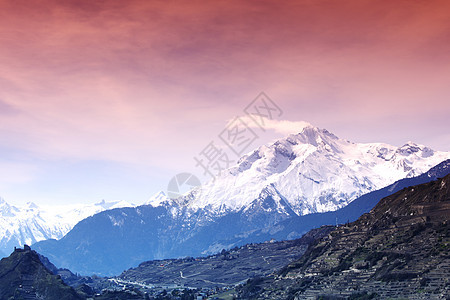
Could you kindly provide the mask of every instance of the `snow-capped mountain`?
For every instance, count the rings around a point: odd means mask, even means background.
[[[104,211],[80,222],[62,240],[41,242],[34,245],[35,249],[47,256],[60,267],[65,267],[80,273],[112,275],[145,260],[184,256],[196,256],[214,253],[222,249],[237,246],[243,243],[260,242],[259,238],[268,238],[283,230],[281,223],[305,214],[330,211],[343,207],[365,193],[382,188],[399,179],[412,177],[427,171],[450,157],[450,153],[434,151],[424,146],[410,142],[401,147],[378,143],[370,144],[356,144],[339,138],[325,130],[306,125],[300,134],[291,135],[270,145],[263,146],[244,156],[232,167],[224,171],[216,179],[176,199],[168,199],[164,193],[160,193],[149,199],[146,205],[136,207]],[[303,233],[295,230],[286,233],[282,238],[296,238]],[[259,231],[263,235],[255,235]]]
[[[53,239],[60,239],[75,226],[75,224],[84,219],[95,214],[108,209],[134,206],[131,204],[123,201],[111,202],[107,202],[103,201],[95,204],[79,204],[63,206],[57,206],[39,207],[35,204],[29,201],[25,206],[19,207],[13,206],[9,204],[0,197],[0,252],[9,253],[13,250],[15,246],[21,246],[24,244],[31,244],[42,240]]]
[[[145,205],[150,205],[156,207],[161,205],[165,202],[170,201],[170,199],[166,194],[164,191],[161,191],[159,192],[148,199],[144,204]]]
[[[400,147],[379,143],[357,144],[337,137],[326,130],[307,125],[301,133],[288,136],[268,146],[264,146],[242,157],[236,165],[225,171],[214,180],[176,201],[184,204],[194,211],[204,209],[217,214],[224,214],[230,211],[237,211],[251,207],[251,203],[256,199],[272,196],[278,203],[278,209],[290,209],[298,215],[335,210],[345,206],[358,197],[371,191],[384,187],[397,180],[420,175],[439,163],[450,158],[450,153],[434,151],[428,147],[409,142]],[[164,194],[150,204],[155,206],[162,205]]]

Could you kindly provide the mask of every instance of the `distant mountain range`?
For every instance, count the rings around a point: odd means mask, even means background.
[[[450,275],[450,258],[449,254],[450,240],[450,174],[439,180],[407,188],[381,200],[369,213],[362,216],[355,222],[341,226],[322,239],[315,242],[300,259],[288,265],[276,274],[250,281],[239,290],[239,299],[448,299],[450,295],[449,279]]]
[[[47,256],[57,265],[84,274],[114,275],[145,260],[205,255],[214,253],[250,242],[272,237],[294,239],[310,228],[289,228],[288,223],[307,214],[332,211],[344,207],[362,195],[384,187],[399,179],[417,176],[450,157],[449,152],[438,152],[424,146],[411,143],[398,147],[382,144],[356,144],[339,138],[325,130],[308,125],[300,133],[280,140],[268,146],[263,146],[240,159],[237,164],[225,171],[213,181],[175,200],[165,198],[160,194],[144,206],[108,210],[85,219],[79,223],[60,241],[50,240],[37,243],[32,246]],[[346,222],[347,214],[338,222]],[[357,211],[352,218],[357,218]]]
[[[126,202],[107,202],[103,201],[95,204],[86,204],[63,206],[46,207],[42,208],[31,202],[22,207],[12,206],[0,197],[0,255],[3,256],[7,253],[9,253],[16,247],[26,244],[30,245],[39,241],[50,239],[60,239],[75,226],[76,223],[88,217],[105,210],[114,208],[132,206],[132,205]]]
[[[448,248],[450,244],[450,174],[443,178],[423,184],[408,187],[380,200],[370,212],[362,215],[357,221],[338,226],[325,226],[310,231],[300,239],[280,242],[271,241],[260,244],[248,244],[206,257],[142,262],[137,268],[127,270],[116,278],[83,277],[77,276],[65,269],[58,269],[45,257],[26,247],[14,251],[9,257],[0,260],[0,299],[189,299],[208,296],[214,299],[272,299],[446,299],[450,296],[448,281],[450,273],[450,258]],[[448,161],[419,178],[438,176],[448,168]],[[69,283],[73,288],[68,286],[63,282]]]

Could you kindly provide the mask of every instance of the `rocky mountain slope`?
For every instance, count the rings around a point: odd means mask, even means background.
[[[263,299],[314,299],[318,297],[338,299],[351,297],[382,298],[435,299],[448,299],[450,292],[450,175],[433,182],[407,188],[381,200],[369,213],[362,216],[355,222],[339,227],[327,236],[310,247],[302,258],[295,262],[291,263],[276,275],[246,285],[240,289],[240,297],[244,299],[252,298]]]
[[[60,300],[66,299],[71,300],[84,299],[79,295],[70,287],[64,284],[60,277],[52,274],[41,262],[37,253],[26,247],[23,249],[17,249],[7,258],[3,258],[0,262],[0,299],[37,299]]]
[[[49,239],[60,239],[75,226],[76,223],[88,217],[105,210],[120,207],[133,206],[125,202],[102,202],[90,205],[81,204],[77,205],[46,207],[40,207],[31,202],[21,207],[14,206],[9,204],[0,197],[0,255],[4,257],[5,253],[10,253],[14,248],[25,244],[29,245],[36,242]]]
[[[381,199],[401,190],[406,187],[426,183],[444,177],[450,173],[450,160],[446,160],[431,169],[427,172],[415,177],[402,179],[381,189],[366,194],[356,199],[346,206],[338,210],[324,213],[317,213],[300,216],[296,216],[280,222],[271,227],[254,231],[243,237],[239,237],[232,240],[237,243],[246,243],[264,241],[273,238],[277,240],[292,239],[300,236],[309,230],[324,225],[333,225],[342,224],[355,221],[363,214],[369,212]],[[224,243],[224,241],[218,241],[218,243]],[[232,241],[229,238],[228,242]]]
[[[206,255],[247,243],[262,241],[246,239],[259,230],[270,228],[265,234],[268,239],[279,231],[277,226],[280,222],[309,213],[330,211],[343,207],[363,194],[383,187],[399,179],[420,174],[449,157],[449,153],[434,151],[426,147],[410,143],[398,148],[384,144],[355,144],[339,138],[324,130],[307,125],[301,133],[280,140],[268,146],[264,146],[241,158],[236,165],[224,171],[216,180],[177,199],[152,201],[146,206],[109,210],[82,221],[60,241],[51,240],[35,244],[34,247],[60,266],[85,274],[117,275],[123,270],[136,265],[144,260]],[[304,232],[293,232],[292,236],[288,234],[283,239],[300,237]]]
[[[25,245],[24,248],[16,248],[10,256],[0,261],[0,299],[5,300],[21,299],[38,300],[87,300],[91,299],[104,300],[116,300],[121,299],[126,300],[135,299],[144,300],[149,299],[148,295],[132,288],[124,288],[105,278],[93,277],[95,278],[77,276],[66,269],[58,269],[45,257],[31,249],[29,246]]]

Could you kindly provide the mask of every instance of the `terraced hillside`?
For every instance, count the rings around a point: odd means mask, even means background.
[[[312,230],[300,239],[280,242],[270,242],[259,244],[249,244],[206,257],[177,259],[155,260],[142,263],[137,267],[124,272],[116,279],[122,282],[129,282],[140,283],[148,287],[160,286],[175,287],[208,288],[231,286],[244,282],[251,277],[268,275],[302,256],[310,244],[317,239],[325,236],[335,228],[331,226],[325,226],[318,229]]]
[[[355,222],[339,227],[324,238],[316,243],[298,260],[285,267],[278,274],[253,281],[239,289],[240,297],[244,299],[252,298],[263,299],[315,299],[319,297],[334,297],[333,299],[356,297],[427,299],[449,299],[450,292],[450,174],[444,178],[432,182],[404,189],[380,201],[371,212],[362,216]]]

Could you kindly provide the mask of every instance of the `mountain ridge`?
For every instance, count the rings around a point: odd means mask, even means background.
[[[300,215],[339,209],[363,194],[383,187],[399,179],[420,175],[439,163],[450,158],[450,153],[435,151],[425,146],[409,142],[401,147],[397,147],[382,143],[373,143],[357,144],[339,138],[327,130],[308,125],[299,134],[292,134],[267,146],[263,146],[241,157],[235,165],[224,171],[215,179],[196,189],[177,200],[176,204],[186,207],[194,211],[198,209],[206,209],[218,215],[238,210],[247,206],[267,188],[273,189],[273,194],[280,194],[295,214]],[[164,203],[160,198],[154,205],[160,205]]]
[[[298,238],[304,233],[311,229],[325,225],[337,225],[352,222],[359,218],[362,214],[367,213],[377,204],[379,200],[407,187],[424,183],[443,177],[450,173],[450,160],[446,160],[422,174],[416,177],[402,179],[394,183],[379,190],[374,191],[361,196],[353,201],[348,205],[338,210],[322,213],[318,213],[301,216],[296,216],[277,223],[274,227],[258,230],[253,232],[247,237],[239,241],[239,243],[246,243],[251,241],[260,242],[273,238],[278,240]],[[271,234],[267,233],[272,230]]]
[[[390,196],[383,198],[370,212],[363,215],[354,222],[338,227],[327,236],[313,243],[300,259],[288,265],[275,275],[244,286],[240,291],[240,299],[313,299],[321,297],[327,299],[345,299],[358,297],[362,299],[383,298],[445,299],[450,296],[448,281],[450,273],[450,258],[448,250],[450,243],[448,232],[450,228],[450,174],[445,177],[431,182],[405,188]]]
[[[302,186],[296,182],[304,183],[309,192],[320,196],[303,205],[306,211],[320,206],[332,209],[345,204],[361,193],[377,188],[374,182],[383,183],[389,178],[405,176],[428,171],[428,165],[450,154],[442,152],[435,152],[423,146],[409,144],[402,147],[387,146],[383,144],[354,144],[338,138],[327,131],[308,127],[303,134],[289,136],[281,141],[262,147],[242,157],[238,164],[228,169],[222,177],[216,179],[216,185],[205,184],[199,197],[196,189],[181,198],[173,200],[153,202],[155,206],[150,205],[106,211],[81,221],[61,240],[36,243],[34,247],[60,266],[82,274],[96,274],[114,275],[145,260],[205,255],[251,242],[244,239],[254,232],[269,227],[269,238],[277,232],[277,224],[298,215],[301,204],[293,205],[290,198]],[[343,185],[347,188],[346,192],[335,192]],[[292,194],[286,186],[294,186]],[[374,178],[368,176],[373,170]],[[386,178],[379,177],[386,172]],[[300,233],[289,238],[299,237]],[[124,245],[133,248],[127,250]],[[284,186],[278,185],[282,180]],[[248,197],[241,202],[242,197]]]
[[[0,264],[0,299],[28,299],[71,300],[84,299],[76,293],[74,289],[64,284],[61,278],[51,273],[42,263],[38,254],[25,245],[23,249],[17,248],[9,257],[1,259]]]
[[[122,201],[108,202],[104,201],[93,204],[78,204],[65,206],[47,207],[40,207],[33,202],[29,202],[25,205],[19,207],[8,204],[4,199],[0,198],[0,255],[5,256],[1,253],[8,253],[16,247],[25,244],[32,244],[43,240],[52,239],[60,239],[76,225],[80,221],[99,212],[117,207],[124,207],[133,205]]]

